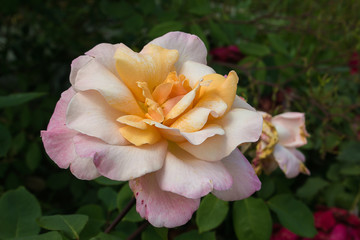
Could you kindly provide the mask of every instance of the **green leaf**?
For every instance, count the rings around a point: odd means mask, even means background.
[[[266,46],[254,43],[244,43],[246,42],[238,44],[239,50],[248,55],[259,56],[261,57],[266,55],[270,54],[270,51],[268,47]]]
[[[215,232],[208,232],[200,234],[195,230],[193,230],[188,232],[187,232],[180,235],[176,237],[175,236],[175,240],[216,240]]]
[[[221,224],[224,220],[227,214],[229,209],[228,202],[219,199],[210,193],[209,195],[208,195],[202,199],[199,209],[197,210],[196,217],[196,222],[199,228],[200,233],[211,230],[211,229],[215,228]]]
[[[141,233],[141,240],[167,240],[168,230],[167,228],[157,228],[150,226],[148,227],[147,227],[145,231]]]
[[[41,160],[42,154],[41,156],[41,151],[39,146],[38,143],[34,142],[32,143],[31,143],[25,157],[25,161],[30,170],[33,171],[37,168]]]
[[[98,235],[90,239],[91,240],[119,240],[119,238],[111,235],[109,234],[107,234],[100,232]]]
[[[211,36],[215,38],[217,41],[218,42],[217,45],[230,45],[230,41],[227,35],[222,29],[219,24],[212,21],[208,22],[210,23]]]
[[[128,184],[125,184],[121,189],[117,195],[117,199],[116,201],[118,210],[121,211],[122,211],[132,198],[134,196],[133,193]],[[126,215],[123,220],[126,221],[134,222],[138,222],[143,220],[140,215],[136,212],[136,208],[134,205],[129,212]]]
[[[261,197],[259,198],[268,199],[273,194],[275,190],[275,186],[274,182],[269,176],[262,174],[260,177],[261,184],[261,189],[257,192],[257,196]]]
[[[323,179],[319,177],[311,177],[309,178],[308,178],[304,185],[297,190],[296,194],[299,198],[303,199],[308,202],[310,202],[315,196],[319,191],[326,187],[329,183]]]
[[[88,216],[84,215],[76,214],[72,214],[74,215],[60,215],[46,216],[42,217],[37,220],[38,224],[43,228],[49,230],[57,230],[62,232],[68,237],[72,239],[79,239],[79,235],[82,230],[87,222],[89,218]]]
[[[0,200],[0,238],[7,238],[29,236],[34,235],[39,233],[40,229],[36,223],[36,219],[41,215],[41,211],[39,203],[36,198],[23,187],[19,187],[19,188],[15,190],[11,190],[3,194]]]
[[[63,240],[62,236],[57,232],[56,231],[52,231],[43,234],[31,236],[26,237],[22,237],[7,239],[8,240]]]
[[[287,51],[285,42],[278,36],[280,35],[274,34],[268,34],[268,39],[272,47],[277,51],[285,55],[288,55],[288,51]]]
[[[90,204],[88,205],[83,206],[75,213],[80,214],[87,215],[89,218],[89,220],[82,231],[81,230],[80,239],[88,239],[93,236],[94,236],[99,232],[100,232],[102,227],[106,222],[103,209],[100,205]]]
[[[238,239],[255,240],[259,240],[270,239],[271,234],[272,230],[272,221],[268,207],[262,199],[251,197],[234,203],[233,210],[233,218],[234,230]]]
[[[22,104],[37,98],[44,96],[47,93],[36,92],[32,92],[34,93],[18,93],[5,96],[0,96],[0,108],[10,107]]]
[[[6,156],[8,151],[9,151],[11,144],[12,140],[12,136],[11,136],[10,132],[4,125],[0,124],[0,157],[2,157]]]
[[[99,189],[97,194],[99,199],[103,202],[109,212],[115,209],[116,209],[116,201],[117,195],[115,191],[110,187],[104,187]]]
[[[165,34],[171,31],[178,31],[182,30],[184,26],[183,23],[176,21],[166,21],[168,22],[163,22],[155,26],[149,31],[148,36],[151,38],[155,38]]]
[[[360,174],[360,165],[350,165],[346,166],[342,166],[341,170],[340,168],[340,173],[344,175],[355,176],[359,176]]]
[[[94,181],[99,184],[101,185],[110,186],[120,185],[124,183],[123,181],[118,181],[112,180],[102,176],[99,177],[94,180]]]
[[[209,0],[194,0],[196,1],[192,1],[191,7],[189,8],[189,12],[200,16],[204,16],[210,14],[211,12],[210,4]]]
[[[337,159],[344,162],[355,163],[360,163],[360,142],[358,141],[349,141],[351,142],[347,142],[341,145],[340,150],[340,152],[337,158],[339,158]]]
[[[298,235],[305,237],[311,238],[315,236],[317,232],[314,225],[314,219],[311,211],[305,204],[298,200],[294,198],[289,194],[280,194],[270,199],[268,203],[269,206],[277,215],[281,224],[292,232]]]
[[[124,1],[115,1],[117,2],[109,1],[105,0],[100,2],[100,8],[103,14],[106,16],[117,19],[118,18],[125,18],[131,16],[134,14],[134,10],[132,6],[126,2]]]
[[[266,80],[266,66],[264,62],[262,61],[258,61],[256,65],[255,77],[257,79],[255,80],[264,81]]]

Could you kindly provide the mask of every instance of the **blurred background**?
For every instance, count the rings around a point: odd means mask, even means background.
[[[170,31],[182,31],[195,34],[203,40],[209,52],[208,64],[221,74],[225,74],[234,69],[240,77],[237,93],[258,109],[274,115],[287,111],[305,112],[307,129],[311,136],[307,145],[301,148],[306,157],[306,164],[311,172],[311,177],[304,175],[288,180],[280,170],[268,176],[260,175],[264,188],[253,197],[267,201],[276,195],[285,193],[302,202],[313,212],[320,206],[343,208],[357,215],[360,204],[360,84],[360,0],[333,0],[277,0],[273,1],[245,0],[240,1],[182,0],[165,1],[159,0],[122,1],[68,0],[51,1],[47,0],[6,0],[1,2],[0,18],[0,196],[23,185],[39,207],[43,216],[58,214],[83,214],[89,216],[89,222],[83,224],[78,236],[68,235],[65,231],[42,226],[36,231],[58,230],[63,239],[89,239],[97,235],[97,239],[124,239],[137,229],[142,220],[133,209],[111,235],[99,234],[115,217],[131,197],[131,192],[126,184],[102,178],[92,181],[77,180],[68,170],[59,169],[46,155],[40,137],[40,130],[45,130],[60,94],[70,86],[69,81],[70,65],[72,60],[100,43],[123,43],[137,51],[153,39]],[[223,214],[218,222],[206,227],[202,226],[196,215],[186,226],[173,230],[148,228],[138,239],[177,239],[239,239],[238,220],[241,216],[236,207],[236,203],[220,203]],[[0,228],[0,239],[7,239],[6,230]],[[271,212],[273,223],[282,223],[275,214]],[[3,215],[0,219],[0,226],[10,220]],[[264,239],[256,236],[251,239]]]

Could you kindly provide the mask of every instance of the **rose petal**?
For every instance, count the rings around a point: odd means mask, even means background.
[[[64,168],[69,167],[69,164],[74,161],[77,156],[76,155],[73,144],[72,139],[77,133],[76,131],[67,128],[65,124],[66,110],[69,103],[71,99],[74,96],[75,92],[71,87],[62,93],[60,99],[57,103],[53,114],[51,118],[46,131],[41,131],[41,135],[44,146],[47,153],[50,157],[59,167]]]
[[[70,88],[65,91],[61,94],[60,100],[57,103],[53,114],[51,118],[47,127],[47,131],[49,131],[55,129],[68,129],[66,126],[66,113],[69,102],[76,93],[71,86]]]
[[[179,72],[179,74],[183,74],[189,81],[190,86],[193,88],[194,88],[199,81],[206,75],[215,73],[215,72],[211,67],[207,66],[207,65],[192,61],[186,61],[182,66],[182,67]]]
[[[208,162],[197,159],[193,156],[181,149],[175,146],[172,146],[166,157],[163,168],[159,170],[156,174],[159,185],[162,190],[169,191],[183,196],[189,198],[196,199],[206,195],[214,189],[219,190],[225,190],[230,188],[232,184],[232,178],[224,166],[221,162]]]
[[[130,181],[130,186],[136,198],[136,209],[140,216],[148,220],[154,227],[162,227],[173,228],[184,224],[190,220],[194,211],[199,207],[200,199],[189,199],[179,195],[170,192],[162,191],[159,187],[154,174],[149,174],[140,178]]]
[[[91,180],[96,178],[100,176],[99,172],[98,172],[96,167],[93,162],[93,159],[91,158],[85,158],[77,157],[73,163],[71,163],[70,168],[71,171],[73,175],[77,177],[78,179],[87,180]]]
[[[114,55],[116,51],[116,49],[121,45],[119,44],[114,44],[102,43],[97,45],[93,48],[87,52],[85,54],[89,56],[94,57],[97,61],[98,62],[104,66],[109,70],[116,76],[119,77],[119,76],[116,69]]]
[[[109,105],[120,111],[124,113],[145,116],[131,92],[124,83],[122,83],[120,79],[98,62],[95,59],[87,64],[78,71],[74,86],[77,91],[96,90],[105,98]]]
[[[227,107],[227,111],[229,111],[230,110],[235,99],[238,80],[239,80],[237,75],[235,71],[230,71],[230,72],[226,78],[224,78],[224,76],[217,74],[210,74],[203,77],[204,81],[211,81],[211,83],[206,88],[205,86],[200,89],[200,92],[199,97],[205,97],[208,95],[214,95],[218,96],[226,103]]]
[[[244,100],[240,97],[236,95],[233,103],[232,106],[233,110],[235,108],[239,108],[246,109],[252,111],[256,111],[255,109]]]
[[[175,65],[178,72],[181,69],[183,64],[187,61],[192,61],[201,63],[206,65],[207,50],[204,44],[200,38],[195,35],[193,35],[181,32],[170,32],[160,37],[155,39],[149,43],[160,46],[167,49],[176,49],[179,53],[179,58]]]
[[[143,145],[138,147],[132,146],[124,146],[110,145],[98,139],[83,135],[74,137],[75,148],[78,155],[82,157],[93,158],[96,167],[100,174],[111,179],[121,181],[125,181],[139,177],[151,172],[159,170],[163,164],[167,150],[167,141],[161,141],[152,145]]]
[[[131,126],[126,126],[119,129],[122,136],[127,140],[137,146],[140,146],[144,144],[153,144],[161,140],[161,136],[160,134],[155,127],[148,125],[147,124],[145,129],[141,129]]]
[[[99,138],[111,144],[123,145],[128,144],[127,140],[120,134],[119,129],[122,125],[115,120],[122,115],[122,114],[108,105],[100,94],[95,91],[88,91],[84,92],[79,92],[74,96],[69,104],[66,116],[67,124],[68,127],[84,134]]]
[[[305,118],[304,113],[292,112],[287,112],[273,117],[271,122],[276,128],[278,132],[279,136],[279,144],[280,144],[286,147],[299,147],[305,145],[307,142],[306,136],[308,135],[305,128]]]
[[[235,149],[229,156],[225,158],[222,162],[225,166],[227,170],[233,178],[233,183],[230,189],[223,191],[214,190],[213,194],[219,198],[226,201],[234,201],[243,199],[248,197],[252,195],[256,191],[260,190],[261,186],[261,183],[251,165],[248,161],[238,149]]]
[[[229,155],[238,145],[248,142],[254,142],[258,140],[262,131],[262,116],[256,112],[243,109],[233,109],[226,114],[225,114],[223,118],[213,121],[213,123],[222,126],[225,132],[225,135],[217,135],[208,139],[201,144],[195,146],[187,142],[178,143],[179,146],[193,155],[200,159],[210,161],[218,161]]]
[[[71,66],[70,79],[70,83],[73,85],[77,76],[78,71],[88,63],[95,58],[86,55],[82,55],[72,61]]]
[[[295,149],[287,148],[284,147],[279,144],[276,144],[276,145],[273,152],[274,158],[279,165],[279,166],[285,174],[287,178],[291,178],[295,177],[299,174],[301,170],[301,166],[304,162],[305,158],[302,153]]]
[[[156,87],[165,80],[169,72],[174,70],[174,65],[178,58],[178,52],[175,50],[168,50],[155,45],[149,45],[145,46],[141,53],[134,52],[129,48],[121,43],[115,54],[116,64],[117,70],[122,80],[135,96],[139,100],[143,101],[144,97],[142,93],[142,89],[138,87],[137,82],[146,82],[151,92]]]
[[[205,141],[206,139],[215,135],[224,135],[225,133],[221,126],[214,124],[210,124],[206,125],[203,129],[198,131],[189,133],[185,132],[181,132],[179,129],[168,127],[160,123],[147,119],[143,121],[147,123],[147,124],[152,125],[158,128],[159,131],[165,139],[175,142],[183,142],[187,140],[190,143],[194,145],[198,145]]]
[[[77,133],[76,131],[68,129],[57,129],[55,130],[45,131],[41,131],[41,136],[46,152],[53,161],[61,168],[69,168],[70,163],[74,162],[77,157],[72,139]]]

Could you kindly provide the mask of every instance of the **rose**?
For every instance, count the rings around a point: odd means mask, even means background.
[[[221,47],[215,48],[210,51],[210,55],[212,55],[214,60],[216,61],[232,63],[236,63],[240,61],[240,60],[244,58],[244,55],[241,53],[236,45],[229,45],[231,46]]]
[[[201,197],[211,192],[218,197],[225,200],[236,200],[245,198],[260,189],[260,182],[249,163],[237,148],[238,144],[257,141],[261,133],[262,123],[262,116],[243,100],[236,96],[238,78],[235,72],[231,71],[226,78],[205,65],[207,52],[203,43],[198,37],[180,32],[172,32],[154,40],[145,46],[139,54],[122,44],[100,44],[72,62],[70,77],[71,87],[63,93],[56,107],[47,129],[41,133],[46,152],[57,165],[62,168],[70,167],[71,172],[80,179],[93,179],[101,175],[111,179],[123,181],[130,180],[130,186],[137,200],[136,207],[139,214],[155,226],[175,227],[186,223],[198,207]]]
[[[305,159],[304,155],[295,148],[305,145],[307,141],[308,134],[305,127],[305,118],[304,113],[292,112],[287,112],[273,117],[266,113],[262,113],[264,119],[263,124],[263,131],[256,148],[256,157],[253,162],[258,172],[262,169],[267,173],[271,173],[278,165],[285,174],[287,178],[292,178],[297,176],[301,172],[306,174],[310,174],[309,170],[304,166]]]

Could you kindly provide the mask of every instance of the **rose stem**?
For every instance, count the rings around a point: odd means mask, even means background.
[[[126,206],[119,214],[116,218],[105,231],[105,233],[109,233],[122,219],[130,210],[135,203],[136,203],[136,200],[133,196],[132,198]]]
[[[139,225],[141,226],[126,239],[128,240],[132,240],[136,238],[142,231],[144,231],[149,224],[149,223],[150,222],[146,221],[141,225]]]

